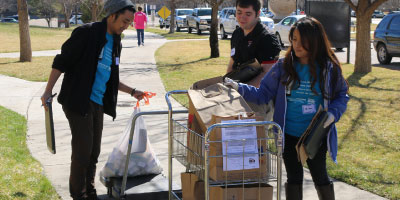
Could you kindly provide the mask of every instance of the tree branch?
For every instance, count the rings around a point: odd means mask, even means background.
[[[376,0],[370,5],[368,10],[372,9],[372,11],[376,10],[380,5],[387,1],[388,0]]]
[[[351,0],[343,0],[348,3],[351,8],[355,11],[357,11],[357,6],[353,4]]]

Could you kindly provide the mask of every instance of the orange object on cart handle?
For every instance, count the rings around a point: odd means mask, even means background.
[[[149,104],[149,99],[153,97],[154,96],[156,96],[156,93],[144,91],[143,94],[143,100],[145,101],[145,105],[149,105],[150,103]],[[139,105],[140,100],[138,100],[136,104],[135,108],[137,108],[141,105]]]

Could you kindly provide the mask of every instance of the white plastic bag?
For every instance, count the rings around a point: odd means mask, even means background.
[[[128,177],[151,174],[159,174],[162,172],[162,168],[158,159],[157,159],[148,139],[147,134],[146,126],[142,115],[136,119],[133,139],[132,142],[132,146],[128,168]],[[128,123],[124,131],[113,150],[108,159],[105,165],[101,171],[101,176],[106,177],[122,177],[124,174],[125,164],[127,155],[127,151],[129,142],[129,137],[132,126],[132,120],[135,115],[141,111],[138,106],[132,114]]]

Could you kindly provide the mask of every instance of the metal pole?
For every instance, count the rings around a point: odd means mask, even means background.
[[[277,147],[278,151],[277,156],[277,200],[281,200],[282,182],[282,162],[283,144],[282,129],[280,128],[279,127],[278,132]]]
[[[349,6],[348,21],[349,26],[348,33],[349,33],[348,38],[347,54],[347,64],[351,63],[350,62],[350,55],[351,47],[350,49],[351,41],[351,37],[350,39],[351,35],[351,9]]]
[[[173,191],[172,184],[172,175],[173,177],[172,170],[172,146],[172,136],[173,132],[172,128],[172,109],[169,109],[168,114],[168,170],[169,192],[169,200],[172,200],[172,189]]]
[[[168,179],[169,187],[168,185],[169,190],[168,199],[171,200],[173,199],[172,192],[173,192],[172,183],[173,183],[172,178],[173,175],[172,172],[173,167],[172,164],[173,153],[172,155],[173,149],[173,134],[172,117],[172,113],[173,113],[172,109],[172,105],[170,100],[169,97],[172,94],[183,94],[187,93],[187,90],[173,90],[175,91],[171,91],[166,94],[165,97],[168,107]],[[165,13],[165,8],[164,11]]]

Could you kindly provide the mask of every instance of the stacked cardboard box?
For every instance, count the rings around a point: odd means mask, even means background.
[[[273,196],[273,187],[268,184],[263,183],[259,184],[237,185],[234,186],[220,187],[209,187],[209,199],[212,200],[272,200]],[[204,189],[205,189],[203,181],[200,181],[196,175],[191,173],[181,173],[182,194],[183,200],[205,200]]]
[[[210,125],[221,122],[221,120],[227,120],[236,119],[242,113],[248,113],[251,117],[247,118],[261,121],[264,119],[253,116],[253,112],[238,92],[234,90],[217,83],[212,85],[206,84],[202,84],[203,87],[196,87],[197,90],[189,90],[189,116],[188,127],[195,132],[204,135]],[[215,181],[239,181],[243,179],[262,179],[267,177],[266,155],[263,156],[259,156],[259,167],[255,169],[234,170],[232,171],[223,170],[223,158],[210,158],[209,168],[210,170],[210,178]],[[200,140],[197,135],[188,131],[188,147],[193,151],[188,151],[187,156],[187,161],[192,164],[200,165],[204,165],[204,159],[200,156],[203,155],[204,147],[203,148],[204,141]],[[222,146],[221,142],[216,143],[211,143],[210,148],[210,156],[222,156]],[[221,130],[218,128],[210,133],[210,141],[221,141]],[[257,139],[265,137],[264,127],[257,127]],[[265,148],[265,141],[259,140],[257,143],[259,152],[264,152]]]
[[[255,180],[259,179],[263,179],[267,177],[267,167],[266,162],[267,157],[265,153],[266,145],[265,137],[265,129],[262,125],[256,128],[257,136],[257,149],[259,153],[249,155],[258,156],[259,162],[259,166],[258,168],[239,170],[223,170],[223,162],[236,157],[227,155],[228,156],[223,157],[223,146],[222,142],[212,142],[215,141],[222,141],[222,131],[220,128],[214,129],[210,136],[210,152],[209,154],[210,158],[209,169],[210,171],[209,176],[212,180],[217,181],[234,181],[251,179]],[[238,118],[237,116],[233,117],[223,117],[213,116],[212,124],[221,123],[222,121],[237,120]],[[241,119],[243,120],[248,119],[254,119],[258,121],[262,121],[264,117],[246,117]],[[243,163],[252,161],[246,160],[242,155]],[[243,165],[239,167],[243,169]]]

